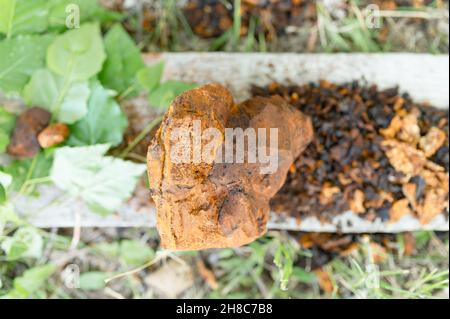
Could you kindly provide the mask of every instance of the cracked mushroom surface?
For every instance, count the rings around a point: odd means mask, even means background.
[[[265,233],[270,210],[269,201],[282,186],[290,166],[312,140],[313,132],[311,120],[280,97],[276,96],[268,98],[257,97],[236,105],[229,91],[219,84],[210,84],[186,92],[177,97],[168,110],[159,129],[148,148],[147,161],[150,189],[157,208],[157,227],[161,237],[161,246],[166,249],[179,250],[191,250],[213,248],[235,247],[247,244]],[[276,147],[278,156],[276,169],[271,172],[265,169],[267,163],[251,160],[251,152],[246,152],[243,162],[217,161],[218,155],[227,154],[226,148],[232,149],[236,155],[237,139],[233,139],[228,143],[226,129],[237,129],[258,132],[259,129],[267,132],[266,154],[270,154]],[[203,137],[196,141],[196,129],[205,132],[212,128],[221,134],[208,138]],[[250,139],[244,139],[245,150],[251,150],[253,145],[258,145],[260,136],[256,132],[256,143],[251,145]],[[201,146],[208,156],[202,155],[200,160],[195,147],[190,147],[191,140],[193,145]],[[273,144],[269,136],[273,132],[269,129],[277,129],[277,144]],[[178,134],[180,127],[190,138],[185,140]],[[179,156],[189,158],[189,162],[179,161]]]

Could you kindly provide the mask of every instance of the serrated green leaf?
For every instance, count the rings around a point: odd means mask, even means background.
[[[110,92],[101,86],[97,81],[92,84],[92,94],[89,99],[87,115],[79,121],[72,125],[70,128],[71,135],[67,143],[73,146],[78,146],[99,144],[103,144],[107,143],[113,146],[120,144],[123,138],[123,134],[128,124],[126,115],[121,111],[120,107],[112,97]]]
[[[136,83],[136,74],[138,70],[142,69],[145,65],[141,56],[141,52],[136,46],[134,42],[120,24],[116,24],[111,30],[109,30],[104,39],[107,56],[104,66],[99,76],[99,78],[103,85],[120,93],[124,93],[126,91],[130,91],[130,94],[135,94],[137,86]]]
[[[39,33],[47,29],[48,23],[48,8],[46,0],[35,0],[31,1],[27,0],[0,0],[0,33],[4,33],[9,37],[19,34],[34,33]]]
[[[108,278],[108,274],[104,272],[93,271],[91,272],[81,273],[79,280],[79,288],[86,291],[90,291],[103,289],[106,285],[104,280]]]
[[[0,41],[0,90],[9,93],[20,94],[23,88],[33,73],[44,66],[46,50],[53,37],[49,35],[43,36],[21,36]]]
[[[27,270],[19,277],[15,278],[13,284],[14,288],[20,295],[24,297],[28,297],[39,290],[56,270],[56,266],[52,264],[47,264],[47,265],[35,267]]]
[[[24,97],[29,105],[38,105],[48,110],[55,115],[57,120],[60,122],[71,124],[84,117],[87,113],[87,102],[90,92],[89,86],[87,81],[81,82],[74,82],[69,85],[65,86],[63,77],[55,74],[47,69],[42,69],[35,72],[32,76],[30,82],[24,87]]]
[[[104,51],[102,38],[100,33],[100,29],[98,24],[89,23],[82,26],[78,29],[71,30],[57,37],[49,47],[47,51],[47,64],[50,70],[59,75],[63,76],[70,83],[77,81],[85,81],[98,73],[101,69],[106,56]]]
[[[162,61],[160,62],[155,64],[144,68],[138,71],[137,75],[137,79],[140,85],[144,88],[151,92],[158,86],[159,86],[162,76],[164,68],[164,62]]]
[[[66,147],[58,148],[55,152],[55,157],[50,176],[53,182],[60,188],[66,191],[73,196],[82,198],[92,211],[102,215],[106,215],[111,213],[118,209],[124,200],[130,197],[135,187],[138,180],[142,175],[145,170],[145,165],[137,164],[112,157],[104,156],[110,146],[101,144],[99,145],[80,147]]]
[[[162,108],[167,108],[177,96],[186,91],[195,88],[199,85],[196,84],[170,80],[165,82],[152,91],[149,96],[149,102],[152,106]]]
[[[147,244],[140,242],[136,240],[122,240],[120,244],[120,249],[119,258],[125,263],[130,266],[139,266],[150,260],[154,257],[154,252],[152,248]]]

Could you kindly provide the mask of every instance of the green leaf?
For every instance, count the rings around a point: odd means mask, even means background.
[[[199,85],[196,84],[170,80],[165,82],[150,93],[149,102],[152,106],[162,108],[167,108],[177,96],[186,91],[195,88]]]
[[[136,240],[122,240],[120,244],[120,259],[125,263],[130,266],[139,266],[150,260],[154,257],[154,252],[152,248],[147,244],[140,242]]]
[[[1,153],[5,152],[8,144],[9,144],[10,140],[10,134],[15,125],[15,115],[12,114],[8,112],[2,107],[0,107],[0,153]]]
[[[27,226],[29,227],[22,227],[17,230],[12,237],[8,237],[2,242],[1,247],[6,254],[8,259],[11,260],[28,257],[33,258],[37,258],[41,257],[42,253],[43,245],[43,240],[41,236],[37,230],[33,227]]]
[[[0,130],[0,153],[4,153],[5,152],[8,145],[9,145],[10,141],[9,133],[3,132],[5,131]]]
[[[9,175],[13,177],[10,187],[11,191],[19,191],[24,183],[27,179],[28,176],[31,179],[45,177],[49,175],[50,169],[52,165],[53,156],[50,150],[46,152],[41,152],[33,158],[28,159],[16,160],[13,161],[6,166],[0,168],[0,170]]]
[[[15,278],[13,283],[14,289],[18,292],[24,297],[28,297],[42,288],[46,282],[55,271],[56,270],[56,266],[52,264],[47,264],[47,265],[35,267],[27,270],[19,277]]]
[[[136,73],[145,66],[140,51],[136,46],[134,42],[120,24],[117,24],[107,33],[104,40],[105,44],[105,49],[107,54],[107,58],[101,73],[99,74],[99,78],[103,85],[116,91],[122,93],[130,91],[132,94],[136,93]]]
[[[0,205],[0,223],[6,224],[8,222],[18,225],[22,224],[21,220],[20,219],[16,214],[14,211],[14,207],[11,203],[7,203],[3,205]]]
[[[8,261],[19,259],[27,250],[27,246],[24,242],[18,241],[14,241],[10,238],[8,237],[2,242],[1,247],[4,252],[5,252]]]
[[[0,186],[0,205],[4,204],[6,201],[7,197],[5,188],[1,183]]]
[[[0,107],[0,130],[2,130],[6,132],[10,132],[15,126],[15,122],[16,116],[13,114],[7,111],[4,107]]]
[[[0,185],[2,185],[5,189],[9,187],[11,184],[12,180],[12,176],[1,171],[0,172]]]
[[[155,64],[144,68],[138,71],[137,75],[137,79],[141,86],[151,92],[152,91],[158,86],[159,86],[162,76],[164,68],[164,62],[162,61],[160,62]]]
[[[117,242],[108,243],[106,242],[102,242],[95,245],[94,248],[102,254],[112,257],[117,257],[119,254],[119,243]]]
[[[81,82],[74,82],[65,87],[64,78],[54,73],[47,69],[42,69],[35,72],[32,76],[30,82],[24,87],[24,98],[29,105],[38,105],[48,110],[55,115],[57,120],[60,122],[71,124],[84,117],[87,112],[87,101],[89,97],[90,91],[87,81]]]
[[[123,201],[130,197],[135,187],[138,180],[142,175],[145,170],[145,165],[138,164],[103,155],[109,150],[109,145],[98,144],[100,145],[80,147],[64,147],[56,149],[54,163],[50,175],[53,182],[60,188],[66,191],[73,196],[82,198],[92,211],[102,215],[110,214],[119,208]]]
[[[106,57],[103,46],[102,38],[100,32],[99,24],[85,24],[78,29],[71,30],[57,37],[49,47],[47,53],[47,65],[55,73],[64,77],[69,84],[75,81],[85,81],[99,72],[102,68],[103,63]]]
[[[10,137],[9,133],[5,132],[2,130],[0,130],[0,153],[4,153],[6,151],[8,144],[9,146],[10,141]]]
[[[90,291],[103,289],[106,286],[105,281],[108,277],[108,274],[104,272],[92,271],[94,272],[89,272],[83,273],[80,275],[79,282],[79,288],[86,291]]]
[[[28,81],[33,72],[43,67],[45,62],[45,53],[50,42],[52,41],[53,37],[49,35],[43,36],[22,36],[0,41],[0,89],[7,93],[13,93],[20,94],[23,88]]]
[[[7,34],[8,37],[11,36],[12,32],[13,21],[14,17],[14,13],[16,4],[16,0],[0,0],[0,32],[3,33]]]
[[[48,23],[48,8],[46,0],[35,0],[31,1],[27,0],[0,0],[0,33],[4,33],[8,37],[19,34],[32,33],[38,33],[46,30]]]
[[[100,144],[108,143],[113,146],[120,144],[123,138],[123,134],[128,124],[126,115],[122,112],[120,107],[112,97],[110,92],[101,86],[97,81],[92,84],[92,94],[89,100],[87,115],[70,127],[71,134],[67,144],[77,146]]]

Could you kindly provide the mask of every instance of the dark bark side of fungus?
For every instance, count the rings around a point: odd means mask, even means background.
[[[311,141],[313,134],[311,120],[279,97],[263,98],[254,98],[236,106],[229,91],[219,84],[211,84],[183,93],[173,102],[166,114],[159,129],[149,147],[147,158],[150,189],[157,208],[157,227],[161,237],[161,246],[166,249],[181,250],[191,250],[213,248],[236,247],[249,243],[265,233],[270,210],[269,201],[282,186],[290,166]],[[262,163],[254,163],[221,163],[202,161],[198,163],[174,163],[170,159],[172,148],[176,141],[171,140],[172,134],[177,128],[186,128],[191,134],[196,120],[200,120],[202,131],[211,128],[216,128],[222,133],[221,139],[211,153],[213,159],[219,151],[224,151],[224,128],[255,128],[278,128],[278,167],[273,174],[261,174]],[[202,148],[208,142],[201,140]],[[235,141],[232,147],[236,147]]]
[[[32,157],[40,151],[40,147],[37,135],[47,126],[51,119],[51,115],[47,110],[37,107],[33,107],[21,113],[17,119],[16,126],[12,134],[11,141],[7,149],[8,154],[21,158],[27,158]]]

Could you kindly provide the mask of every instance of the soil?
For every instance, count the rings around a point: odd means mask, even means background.
[[[286,33],[286,28],[290,26],[300,26],[307,22],[313,22],[316,18],[316,10],[315,1],[304,0],[290,1],[273,1],[243,0],[241,6],[241,35],[246,35],[249,31],[250,23],[256,23],[255,34],[263,33],[266,34],[268,41],[279,35]],[[192,30],[198,35],[204,38],[217,37],[227,31],[233,25],[233,17],[234,5],[226,6],[224,1],[212,0],[192,0],[182,9]]]
[[[289,28],[294,29],[313,23],[317,23],[317,1],[305,0],[285,1],[287,0],[241,0],[241,35],[247,35],[251,27],[251,23],[256,23],[255,34],[264,33],[269,41],[278,36],[285,34],[289,32]],[[219,0],[189,0],[183,9],[184,14],[193,32],[199,36],[205,38],[218,37],[232,27],[233,22],[234,6],[233,1],[227,2]],[[370,4],[375,4],[382,10],[395,10],[404,7],[422,9],[433,4],[431,0],[420,1],[406,0],[381,0],[375,1],[360,1],[359,4],[362,8]],[[345,10],[349,8],[351,4],[347,1],[331,1],[329,2],[324,2],[325,8],[329,10],[333,17],[338,18],[343,15]],[[443,2],[436,5],[443,7]]]
[[[324,221],[351,209],[369,220],[373,220],[378,217],[384,220],[396,221],[408,212],[415,214],[423,223],[427,223],[438,214],[448,212],[448,179],[449,163],[448,110],[442,110],[412,101],[408,94],[399,94],[397,87],[381,91],[375,86],[362,86],[356,82],[338,85],[323,81],[319,84],[311,84],[300,86],[284,86],[275,83],[267,87],[255,87],[251,90],[254,96],[280,95],[304,113],[312,118],[316,137],[291,168],[285,184],[271,202],[273,209],[279,212],[285,212],[300,219],[313,215]],[[412,153],[400,153],[390,148],[390,144],[400,145]],[[437,138],[432,138],[434,130],[439,131],[440,141],[436,144]],[[418,162],[437,168],[432,173]],[[430,207],[438,207],[439,211],[434,210],[430,216],[426,211],[430,211]],[[443,188],[439,195],[431,195]],[[407,167],[415,168],[408,172]]]
[[[358,1],[356,9],[353,2],[342,0],[321,2],[325,12],[318,12],[317,5],[319,1],[301,0],[290,1],[282,0],[241,0],[240,35],[240,42],[228,41],[224,35],[233,29],[234,4],[232,0],[187,0],[174,7],[159,1],[144,2],[142,9],[126,8],[123,0],[100,0],[107,8],[127,13],[123,25],[146,51],[252,51],[285,52],[370,51],[448,52],[448,1],[414,0],[382,0]],[[364,14],[365,7],[374,3],[382,10],[395,15],[382,18],[380,28],[364,32],[363,40],[351,35],[351,30],[362,31],[354,23],[358,24],[358,16]],[[334,42],[337,35],[343,38],[349,47],[345,48]],[[400,11],[410,13],[408,17],[402,17]]]

